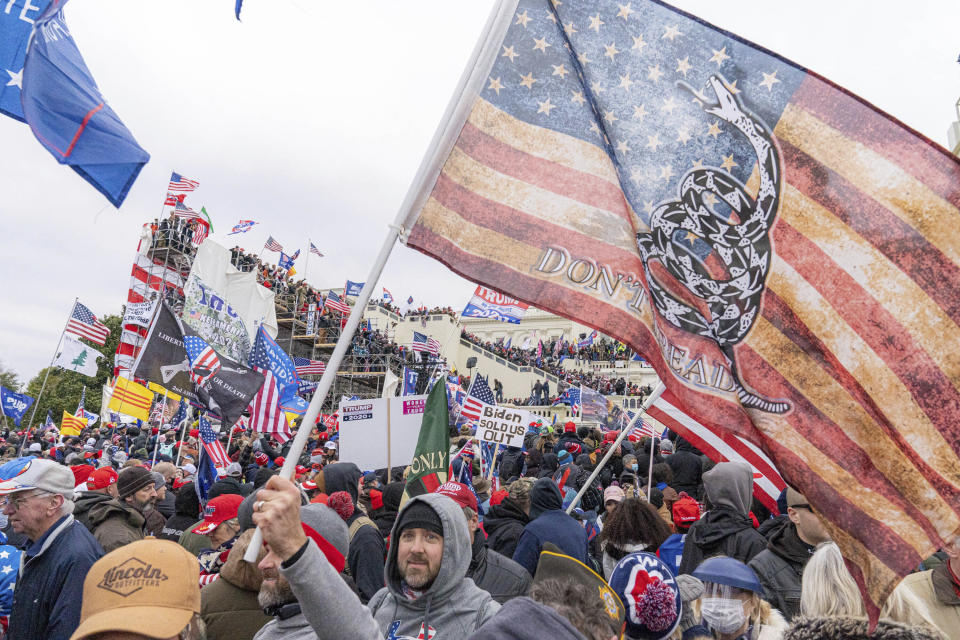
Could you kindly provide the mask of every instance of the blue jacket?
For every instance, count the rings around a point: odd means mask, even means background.
[[[525,568],[530,574],[534,576],[544,543],[549,542],[558,546],[566,554],[589,566],[587,535],[585,529],[572,517],[561,510],[562,498],[559,490],[551,478],[541,478],[535,483],[530,496],[531,504],[530,515],[535,518],[524,527],[512,559]]]
[[[14,594],[8,637],[20,640],[68,640],[79,625],[84,579],[90,568],[104,553],[100,545],[87,529],[70,515],[59,520],[24,552],[24,560]]]

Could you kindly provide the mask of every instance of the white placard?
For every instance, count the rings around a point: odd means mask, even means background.
[[[362,470],[371,470],[392,467],[402,467],[408,465],[413,458],[423,417],[426,395],[342,401],[340,405],[340,443],[339,460],[354,463]]]
[[[527,425],[533,420],[529,412],[483,404],[477,424],[476,437],[482,441],[499,444],[505,446],[522,447],[524,436],[527,430]]]

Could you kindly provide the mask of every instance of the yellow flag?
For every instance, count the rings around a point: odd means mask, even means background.
[[[61,435],[70,436],[79,436],[83,428],[86,427],[86,422],[84,419],[76,417],[63,410],[63,413],[60,430]]]
[[[179,402],[181,396],[172,391],[171,391],[156,383],[152,382],[148,382],[147,387],[152,391],[156,393],[161,395],[166,394],[168,400],[172,400],[174,402]]]
[[[113,392],[109,405],[109,409],[147,422],[149,418],[149,413],[155,394],[146,387],[122,377],[118,377]]]

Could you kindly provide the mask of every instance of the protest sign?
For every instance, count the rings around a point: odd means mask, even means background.
[[[340,426],[340,460],[354,463],[362,469],[375,469],[406,466],[412,460],[420,429],[427,395],[355,400],[343,400],[339,406]]]
[[[525,411],[520,411],[484,404],[480,412],[480,416],[477,421],[476,437],[482,441],[508,446],[522,447],[523,441],[527,426],[532,420],[530,413]]]

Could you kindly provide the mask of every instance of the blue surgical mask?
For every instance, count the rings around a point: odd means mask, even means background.
[[[638,468],[638,464],[631,464],[631,467],[632,471],[637,472]]]

